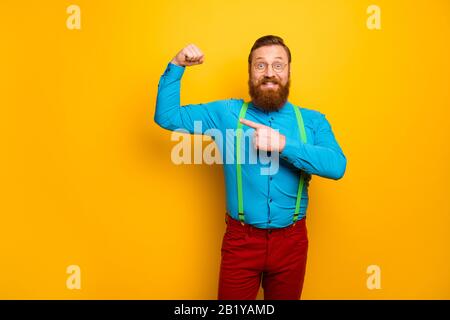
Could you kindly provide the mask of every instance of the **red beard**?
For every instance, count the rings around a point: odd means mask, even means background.
[[[279,82],[277,78],[273,77],[263,77],[258,83],[254,85],[250,78],[248,82],[249,88],[249,93],[252,99],[252,103],[256,106],[266,111],[276,111],[280,109],[286,102],[289,94],[290,78],[284,86]],[[275,88],[262,89],[263,84],[270,82],[279,85]]]

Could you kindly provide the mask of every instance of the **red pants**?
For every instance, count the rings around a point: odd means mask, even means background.
[[[305,272],[308,246],[308,241],[305,218],[296,222],[295,226],[291,225],[287,227],[278,229],[260,229],[247,224],[242,226],[240,222],[227,215],[227,228],[223,238],[221,253],[221,259],[218,295],[219,300],[255,300],[261,284],[264,290],[264,300],[271,300],[279,299],[288,300],[300,300]]]

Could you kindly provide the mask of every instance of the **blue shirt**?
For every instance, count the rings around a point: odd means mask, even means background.
[[[306,175],[301,199],[299,220],[305,217],[308,204],[308,187],[312,174],[336,180],[343,176],[346,168],[346,158],[336,140],[325,115],[317,111],[300,107],[308,143],[301,142],[296,118],[292,104],[288,101],[280,110],[271,112],[263,111],[250,102],[245,118],[252,121],[277,129],[286,137],[286,144],[279,156],[278,169],[269,174],[261,174],[263,168],[271,165],[258,160],[256,164],[248,159],[252,149],[250,139],[244,140],[242,149],[247,151],[242,157],[246,156],[246,161],[242,165],[242,179],[245,222],[260,228],[281,228],[292,224],[296,201],[301,169]],[[236,129],[240,110],[244,101],[240,99],[230,99],[180,106],[180,83],[185,67],[169,63],[159,82],[154,120],[160,126],[168,130],[183,129],[192,134],[208,134],[218,143],[214,135],[210,134],[213,128],[223,134],[224,140],[216,147],[221,151],[226,187],[226,210],[233,218],[238,220],[238,209],[236,164],[225,160],[227,143],[230,149],[235,148],[235,139],[226,142],[227,129]],[[244,136],[249,136],[247,130],[255,130],[243,124]]]

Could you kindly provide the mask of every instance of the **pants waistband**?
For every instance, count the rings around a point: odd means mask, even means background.
[[[226,212],[225,219],[228,228],[240,229],[251,233],[264,235],[270,233],[268,234],[275,233],[288,233],[294,230],[301,229],[305,227],[306,217],[305,217],[286,227],[278,228],[258,228],[250,224],[246,223],[242,225],[241,221],[237,220],[232,217]]]

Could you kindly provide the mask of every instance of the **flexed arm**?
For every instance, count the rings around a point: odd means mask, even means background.
[[[224,101],[219,101],[207,103],[183,106],[180,105],[180,83],[186,66],[192,66],[204,63],[204,53],[196,46],[192,44],[180,50],[168,65],[163,75],[161,76],[158,87],[158,92],[154,120],[160,127],[170,130],[184,129],[191,133],[204,133],[205,130],[218,127],[219,113],[223,111]],[[194,126],[194,121],[201,121],[201,126]]]

